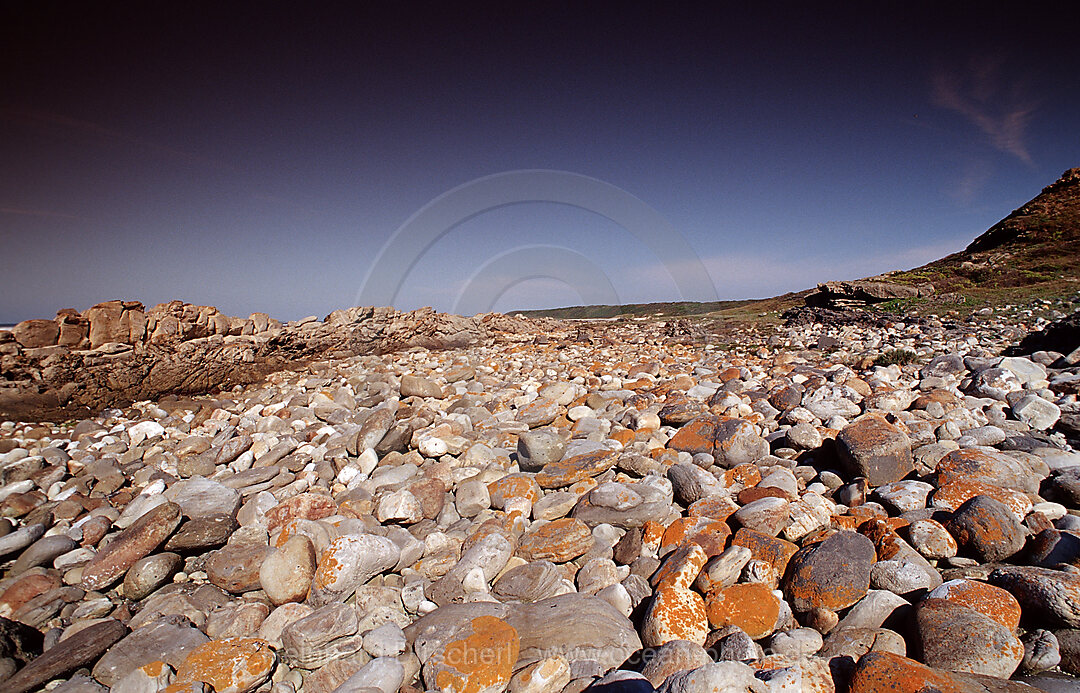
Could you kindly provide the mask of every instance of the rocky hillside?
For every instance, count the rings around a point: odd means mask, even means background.
[[[967,311],[1007,303],[1021,303],[1033,298],[1054,298],[1075,293],[1080,287],[1080,167],[1067,171],[1038,195],[978,237],[962,251],[912,270],[891,272],[878,277],[851,282],[829,282],[807,297],[807,303],[835,305],[847,302],[883,304],[890,310],[922,313],[947,310]],[[863,287],[877,286],[876,295],[867,297]]]

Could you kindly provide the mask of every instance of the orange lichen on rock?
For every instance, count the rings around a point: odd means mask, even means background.
[[[725,522],[740,506],[728,496],[719,493],[696,501],[688,507],[688,514],[692,517],[706,517]]]
[[[642,544],[644,548],[653,553],[655,553],[660,547],[666,528],[662,524],[648,519],[642,526]]]
[[[642,640],[647,647],[657,647],[673,640],[687,640],[703,646],[709,631],[708,620],[703,598],[692,590],[675,587],[662,587],[655,592],[643,621],[642,630]]]
[[[774,632],[780,613],[780,600],[767,585],[760,583],[745,583],[734,585],[710,594],[706,600],[706,610],[709,623],[715,630],[730,625],[738,626],[753,639],[763,638]]]
[[[217,693],[245,693],[257,687],[269,678],[276,662],[276,655],[267,641],[256,638],[237,637],[206,642],[191,651],[177,670],[177,678],[173,686],[182,688],[191,683],[200,681],[211,685]]]
[[[956,579],[942,584],[927,595],[927,598],[936,598],[962,605],[974,610],[1014,631],[1018,628],[1021,616],[1021,606],[1015,597],[1006,590],[986,583],[965,579]]]
[[[266,516],[268,520],[268,531],[272,533],[279,527],[290,520],[299,518],[303,519],[316,520],[331,516],[337,512],[337,503],[328,495],[320,493],[302,493],[287,499],[266,511]]]
[[[667,556],[661,566],[652,577],[650,581],[656,588],[667,587],[677,587],[685,589],[689,589],[700,573],[709,557],[701,546],[695,543],[689,543],[681,546]]]
[[[512,473],[488,484],[489,495],[493,507],[501,509],[504,505],[506,500],[512,498],[524,498],[534,503],[540,499],[542,493],[531,475],[523,473]]]
[[[493,616],[484,615],[473,618],[460,637],[447,643],[426,665],[434,675],[427,676],[436,689],[449,693],[484,693],[504,690],[512,677],[514,665],[519,655],[520,641],[517,631],[504,621]]]
[[[667,547],[675,547],[691,542],[700,545],[710,557],[720,554],[726,547],[727,541],[731,533],[730,529],[725,522],[707,517],[682,517],[671,523],[664,532],[660,546],[661,550]]]
[[[543,525],[534,531],[522,537],[517,554],[528,561],[547,560],[558,563],[569,561],[587,552],[593,546],[593,535],[587,524],[576,518],[561,518]]]
[[[1003,503],[1019,518],[1024,518],[1031,511],[1032,501],[1023,493],[975,480],[962,480],[952,482],[938,488],[933,494],[931,502],[932,506],[955,511],[966,501],[978,495],[988,496]]]
[[[735,534],[731,542],[732,546],[741,546],[751,550],[752,559],[767,563],[772,567],[774,575],[778,578],[783,576],[790,560],[799,549],[798,545],[780,538],[774,537],[746,528],[740,528]]]
[[[927,693],[931,691],[938,693],[961,693],[971,689],[962,686],[946,672],[934,669],[906,657],[886,652],[870,652],[863,656],[856,664],[849,686],[850,693]]]
[[[536,483],[542,488],[561,488],[598,475],[614,466],[617,457],[616,453],[609,450],[597,450],[547,464],[535,477]]]
[[[724,471],[724,479],[725,485],[729,487],[737,485],[741,485],[746,488],[756,486],[762,479],[760,469],[756,464],[750,463],[743,463]]]

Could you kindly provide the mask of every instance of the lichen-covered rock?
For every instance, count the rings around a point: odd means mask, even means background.
[[[394,542],[384,537],[369,534],[357,535],[348,535],[335,538],[321,554],[312,580],[309,601],[316,606],[347,599],[357,588],[379,573],[394,567],[400,557],[400,550]]]
[[[1080,628],[1080,575],[1045,568],[1025,566],[1008,566],[996,569],[989,575],[989,580],[992,584],[1007,590],[1016,597],[1026,614],[1029,611],[1051,621],[1072,628]]]
[[[563,518],[545,524],[533,531],[523,536],[517,549],[517,554],[528,561],[547,560],[557,563],[561,563],[572,560],[584,554],[592,547],[593,537],[588,525],[576,518]]]
[[[789,596],[796,611],[809,611],[815,608],[826,608],[834,611],[851,606],[864,596],[869,588],[871,569],[876,559],[876,553],[872,541],[854,532],[841,531],[816,544],[803,548],[792,558],[785,584],[785,592]]]
[[[708,595],[706,602],[706,610],[709,623],[713,629],[721,629],[727,626],[736,626],[755,640],[766,637],[776,630],[781,612],[781,600],[768,586],[761,583],[745,583],[733,585]]]
[[[1007,678],[1018,668],[1024,657],[1024,647],[1013,631],[998,621],[955,601],[927,598],[915,606],[915,629],[920,657],[924,663],[937,668]]]
[[[519,654],[520,642],[517,631],[506,622],[494,616],[481,615],[464,622],[443,647],[433,653],[423,664],[423,678],[428,688],[453,693],[498,693],[504,690],[509,683]]]
[[[948,521],[946,527],[950,533],[955,538],[960,549],[968,552],[982,562],[997,562],[1013,556],[1024,547],[1026,536],[1023,526],[1013,513],[1003,503],[987,496],[980,495],[972,498],[961,505]]]
[[[195,682],[203,682],[212,686],[217,693],[246,693],[255,689],[269,678],[277,661],[275,653],[265,641],[255,638],[229,638],[222,640],[213,640],[197,647],[189,653],[177,670],[175,682],[171,686],[176,688]]]
[[[669,586],[657,589],[644,616],[641,630],[643,643],[649,647],[657,647],[674,640],[685,640],[703,645],[710,629],[704,601],[700,595],[690,589]]]
[[[907,434],[880,416],[868,415],[845,427],[836,438],[837,447],[842,461],[853,476],[865,477],[872,487],[899,481],[914,470],[911,442]]]

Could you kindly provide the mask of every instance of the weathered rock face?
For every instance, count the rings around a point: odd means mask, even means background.
[[[80,314],[63,310],[56,320],[33,320],[21,322],[12,333],[19,349],[14,359],[5,359],[0,370],[8,387],[0,388],[0,415],[21,419],[60,418],[169,394],[190,395],[213,391],[227,384],[255,382],[269,373],[319,357],[391,352],[416,346],[435,349],[460,348],[528,330],[536,321],[490,314],[468,318],[443,314],[426,309],[405,313],[385,308],[357,308],[331,313],[326,320],[283,324],[257,312],[246,318],[227,317],[211,306],[197,306],[179,301],[156,305],[147,312],[140,302],[115,300],[98,304]]]
[[[344,355],[413,334],[460,336],[469,324],[423,312],[404,320],[394,311],[352,311],[275,327],[263,316],[233,323],[213,312],[171,304],[149,310],[141,344],[106,343],[92,358],[130,354],[86,378],[107,375],[125,387],[141,352],[204,355],[211,344],[287,350],[294,368],[211,397],[164,397],[61,425],[0,421],[0,676],[27,691],[78,671],[57,693],[224,690],[232,693],[357,690],[577,691],[613,687],[668,691],[883,690],[911,685],[947,690],[1023,690],[1012,673],[1079,669],[1080,455],[1069,443],[1080,376],[1052,353],[1000,360],[1008,325],[992,320],[953,328],[927,321],[870,326],[810,324],[751,334],[724,351],[686,341],[679,328],[636,321],[545,325],[542,332],[512,333],[491,317],[488,337],[461,347]],[[62,352],[55,344],[35,353],[4,332],[0,344],[5,365]],[[918,349],[922,364],[875,366],[866,358],[889,346]],[[115,330],[132,327],[137,305],[100,308]],[[1031,414],[1032,398],[1061,410],[1053,424]]]
[[[934,294],[934,286],[928,282],[916,285],[901,284],[883,279],[870,278],[856,281],[832,281],[819,284],[816,292],[809,294],[805,300],[807,305],[814,306],[843,307],[879,303],[895,299],[924,297]]]

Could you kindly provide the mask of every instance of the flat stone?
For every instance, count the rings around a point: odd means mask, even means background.
[[[167,502],[154,508],[139,518],[104,548],[82,569],[82,588],[89,590],[98,590],[108,587],[120,579],[137,560],[149,554],[166,541],[180,522],[181,509],[177,504]]]
[[[401,397],[429,397],[441,399],[445,396],[443,388],[435,382],[427,378],[413,375],[403,375],[401,379],[400,391]]]
[[[165,550],[183,553],[188,552],[198,552],[223,546],[231,535],[240,526],[232,516],[222,514],[201,517],[187,521],[171,536],[164,546]]]
[[[277,661],[277,656],[265,641],[255,638],[230,638],[221,640],[213,640],[198,646],[191,651],[177,670],[175,688],[189,683],[202,682],[211,685],[216,693],[247,693],[255,689],[269,678]]]
[[[5,686],[14,693],[27,693],[36,689],[51,680],[59,678],[95,661],[127,633],[127,628],[121,623],[113,619],[108,619],[83,629],[65,640],[64,645],[51,647],[25,666],[5,682]]]
[[[164,617],[133,630],[110,648],[93,667],[93,677],[107,686],[113,686],[135,669],[157,661],[163,661],[175,668],[183,662],[189,651],[208,641],[207,636],[197,629],[185,617],[174,615]]]
[[[610,450],[599,450],[594,452],[585,453],[547,464],[536,474],[535,481],[542,488],[562,488],[598,475],[613,467],[618,456]]]
[[[362,635],[358,634],[359,619],[355,607],[339,603],[332,603],[319,608],[312,613],[289,624],[281,631],[282,653],[284,660],[292,666],[315,670],[333,660],[347,656],[359,651],[363,644]]]
[[[179,505],[184,515],[192,519],[211,517],[219,515],[235,517],[241,503],[240,492],[215,481],[200,477],[195,477],[174,483],[164,494],[167,499]]]
[[[527,561],[547,560],[559,563],[566,562],[584,554],[592,547],[593,541],[592,533],[587,524],[576,518],[563,518],[545,524],[522,537],[516,553]]]
[[[594,662],[604,671],[617,667],[641,648],[641,641],[630,620],[604,600],[575,593],[569,593],[526,604],[515,605],[504,618],[519,632],[520,650],[517,666],[521,667],[557,655],[565,657],[573,667],[577,662]]]
[[[69,537],[62,534],[43,537],[32,544],[21,553],[11,568],[12,574],[20,574],[33,567],[41,565],[51,566],[53,560],[59,556],[77,548],[78,544]]]
[[[236,594],[261,589],[260,569],[263,562],[273,549],[266,545],[251,543],[231,544],[211,553],[206,563],[206,570],[209,582],[229,592]]]

